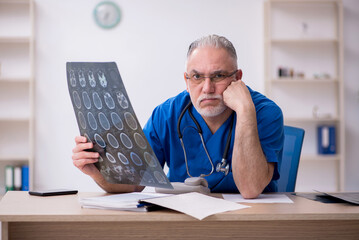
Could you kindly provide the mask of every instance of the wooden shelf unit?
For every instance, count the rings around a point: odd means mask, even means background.
[[[34,4],[33,0],[0,0],[0,175],[4,176],[6,165],[16,166],[29,165],[29,178],[30,188],[32,188],[33,180],[34,152],[34,84],[35,80],[34,73]],[[5,190],[5,181],[2,177],[0,180],[0,194],[4,194]]]
[[[301,191],[310,191],[314,189],[326,191],[344,191],[345,145],[343,78],[343,9],[341,0],[307,0],[303,1],[285,0],[266,0],[264,9],[265,41],[265,93],[282,108],[285,124],[304,128],[306,132],[304,140],[298,175],[296,190]],[[334,126],[336,130],[336,154],[318,154],[317,126],[326,125]],[[279,76],[279,67],[290,70],[291,76]],[[317,77],[323,74],[327,77]],[[303,75],[299,77],[297,73]]]

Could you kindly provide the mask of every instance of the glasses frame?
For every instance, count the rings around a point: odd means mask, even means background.
[[[193,79],[193,75],[191,78],[186,72],[186,79],[191,81],[196,84],[199,84],[205,81],[206,78],[209,78],[212,83],[217,83],[222,81],[230,77],[231,77],[238,72],[238,69],[234,71],[226,75],[225,75],[218,80],[215,79],[215,77],[216,73],[212,74],[212,76],[200,76],[199,78],[195,79]],[[198,75],[200,75],[199,73]]]

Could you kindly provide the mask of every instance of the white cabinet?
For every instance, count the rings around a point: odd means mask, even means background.
[[[32,175],[34,156],[33,150],[34,138],[34,35],[33,27],[34,21],[34,8],[32,0],[0,0],[0,175],[4,176],[5,171],[4,168],[8,165],[15,166],[28,165],[30,170],[30,187],[32,182]],[[4,193],[5,189],[5,181],[3,176],[0,180],[0,194]]]
[[[344,125],[343,82],[342,11],[342,2],[338,0],[295,1],[291,0],[270,0],[265,2],[265,13],[264,17],[265,33],[265,82],[266,94],[282,108],[286,125],[296,126],[306,129],[297,181],[296,191],[312,191],[313,189],[327,191],[333,191],[344,190],[344,136],[345,132]],[[336,149],[335,154],[318,154],[319,137],[318,126],[330,126],[336,128],[334,137]]]

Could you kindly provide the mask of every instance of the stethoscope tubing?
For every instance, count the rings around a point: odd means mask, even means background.
[[[185,161],[187,174],[191,177],[193,177],[192,176],[189,171],[187,155],[183,141],[183,135],[181,131],[180,130],[180,126],[182,119],[184,115],[187,110],[191,118],[195,124],[196,126],[195,130],[196,129],[200,137],[203,147],[211,165],[211,169],[210,173],[206,174],[201,174],[200,177],[204,177],[209,176],[214,172],[214,165],[212,160],[209,154],[204,141],[202,133],[203,133],[202,129],[197,121],[189,109],[192,105],[192,104],[191,100],[189,102],[183,110],[180,115],[177,122],[177,131],[184,154]],[[230,125],[230,129],[228,133],[227,138],[225,149],[223,153],[222,159],[221,163],[218,163],[216,169],[217,172],[222,172],[226,175],[228,174],[229,170],[229,165],[227,162],[228,153],[231,141],[231,138],[234,120],[234,114],[232,114],[232,117]]]

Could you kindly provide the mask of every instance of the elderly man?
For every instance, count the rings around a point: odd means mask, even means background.
[[[156,107],[144,128],[144,132],[159,161],[163,165],[167,163],[169,170],[168,177],[171,182],[183,182],[188,176],[201,176],[206,179],[212,192],[240,192],[244,198],[254,198],[263,192],[275,192],[277,188],[276,181],[279,177],[280,157],[282,150],[284,137],[283,132],[283,118],[281,110],[275,103],[259,93],[246,86],[242,80],[242,71],[238,69],[236,52],[232,43],[224,37],[211,35],[195,40],[190,46],[187,54],[186,69],[184,76],[187,89]],[[99,153],[83,151],[92,148],[92,143],[88,143],[85,137],[75,137],[76,146],[73,150],[73,162],[76,167],[93,178],[103,189],[109,192],[122,192],[141,191],[144,187],[120,184],[107,183],[93,164],[98,161]],[[218,165],[217,172],[213,170]]]

